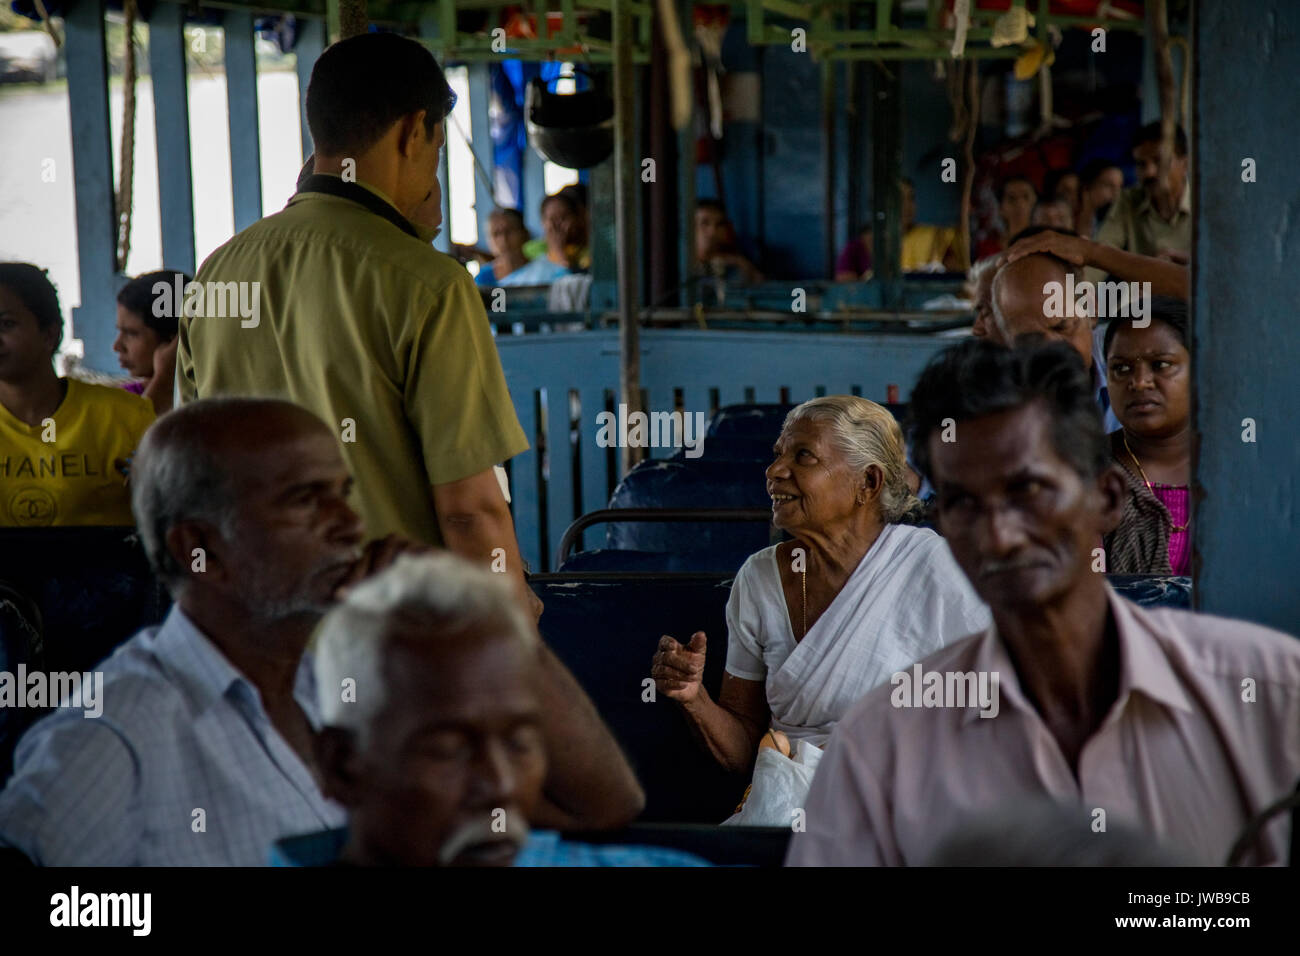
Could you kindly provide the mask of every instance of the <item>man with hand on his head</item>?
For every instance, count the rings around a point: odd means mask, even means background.
[[[567,842],[554,832],[529,829],[538,819],[548,767],[541,641],[499,577],[447,553],[400,558],[392,567],[355,588],[322,622],[316,654],[316,673],[323,727],[315,745],[325,792],[349,810],[349,826],[280,839],[272,853],[273,861],[285,865],[458,866],[693,866],[702,862],[686,854],[662,849]]]

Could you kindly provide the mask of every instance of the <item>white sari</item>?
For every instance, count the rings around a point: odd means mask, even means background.
[[[833,601],[800,642],[795,641],[779,572],[775,545],[751,556],[737,574],[728,603],[729,644],[726,671],[738,678],[765,682],[772,727],[788,735],[793,747],[792,760],[761,749],[751,792],[743,811],[727,823],[788,826],[810,783],[812,772],[832,729],[854,702],[898,672],[953,641],[985,630],[991,623],[990,611],[974,592],[943,539],[929,529],[887,524]]]

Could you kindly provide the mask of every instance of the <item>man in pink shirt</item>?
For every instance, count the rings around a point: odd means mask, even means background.
[[[1222,864],[1250,818],[1293,790],[1300,775],[1300,641],[1252,624],[1167,609],[1143,609],[1118,597],[1104,579],[1098,538],[1119,519],[1125,483],[1107,462],[1106,445],[1088,377],[1076,352],[1059,342],[1011,350],[973,339],[939,354],[922,374],[911,399],[916,462],[938,490],[938,526],[977,592],[993,608],[994,626],[939,651],[865,696],[837,727],[819,767],[787,859],[789,865],[924,865],[952,834],[1010,806],[1043,798],[1073,809],[1079,830],[1104,841],[1108,827],[1134,827],[1183,856],[1205,864]],[[1285,814],[1264,827],[1244,862],[1285,863],[1291,827]],[[1077,832],[1062,832],[1062,844],[1077,842]]]

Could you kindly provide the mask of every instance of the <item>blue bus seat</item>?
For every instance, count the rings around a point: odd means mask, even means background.
[[[763,463],[697,459],[684,461],[661,460],[643,461],[631,470],[617,486],[609,502],[609,508],[751,508],[770,509],[771,503],[766,490]],[[686,522],[678,523],[612,522],[607,526],[606,545],[610,549],[664,552],[701,551],[749,554],[766,547],[769,542],[768,525],[760,522],[731,524]]]
[[[45,665],[52,671],[87,671],[142,627],[161,622],[171,601],[154,577],[134,528],[87,527],[83,528],[0,528],[0,582],[27,598],[39,613]],[[13,627],[12,620],[0,626]]]
[[[532,575],[530,583],[546,607],[539,624],[544,640],[582,685],[624,749],[647,794],[642,821],[718,823],[732,813],[749,781],[725,771],[693,739],[677,704],[665,697],[646,700],[651,661],[665,633],[686,644],[697,629],[708,635],[704,685],[715,697],[720,689],[727,648],[725,609],[731,586],[727,576],[703,575],[681,578],[631,575],[610,580],[569,574]]]

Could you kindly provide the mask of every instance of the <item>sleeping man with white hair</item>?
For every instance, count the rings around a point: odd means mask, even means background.
[[[391,567],[358,586],[323,619],[318,635],[314,664],[323,726],[315,740],[325,793],[348,810],[348,826],[281,839],[272,850],[273,863],[294,866],[701,866],[699,859],[670,849],[570,843],[553,831],[530,830],[548,767],[542,731],[541,642],[503,578],[450,553],[400,557]]]

